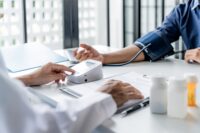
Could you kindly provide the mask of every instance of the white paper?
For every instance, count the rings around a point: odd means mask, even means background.
[[[147,76],[139,74],[135,72],[128,72],[130,73],[121,74],[116,76],[110,77],[112,78],[104,79],[102,80],[89,83],[77,85],[69,85],[66,87],[82,95],[89,95],[87,94],[94,92],[92,91],[97,91],[101,86],[107,82],[107,81],[112,79],[119,80],[129,83],[135,87],[139,90],[141,91],[145,98],[149,97],[150,93],[150,78],[147,77]],[[133,105],[133,104],[138,102],[142,100],[130,100],[121,107],[120,110],[127,107],[128,106]]]

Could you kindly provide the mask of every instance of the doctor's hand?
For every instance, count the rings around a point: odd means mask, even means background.
[[[185,61],[188,62],[193,61],[199,63],[200,63],[200,48],[196,48],[196,49],[187,50],[185,54]]]
[[[109,81],[104,85],[100,88],[99,87],[99,91],[112,95],[112,96],[118,107],[122,106],[123,104],[129,100],[134,99],[142,99],[144,98],[140,91],[138,90],[134,87],[128,83],[125,83],[121,81],[115,80],[111,80]]]
[[[61,80],[63,80],[64,81],[67,75],[65,72],[66,71],[73,73],[75,72],[75,71],[63,65],[56,64],[52,63],[49,63],[45,65],[41,68],[31,74],[20,77],[18,79],[22,81],[25,85],[30,86],[46,84],[53,81],[58,82]]]
[[[101,54],[96,50],[90,46],[86,44],[80,44],[80,47],[84,49],[79,50],[81,49],[79,48],[77,48],[74,52],[74,56],[75,56],[77,60],[82,61],[88,59],[92,59],[100,61],[103,63],[104,58],[102,54]]]

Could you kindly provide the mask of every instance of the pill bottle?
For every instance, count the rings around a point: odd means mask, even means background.
[[[189,74],[184,74],[185,80],[186,78],[188,93],[187,99],[188,101],[188,106],[193,107],[197,106],[196,105],[196,89],[198,81],[198,79],[196,75],[192,73],[187,73]]]
[[[182,118],[186,117],[187,113],[187,94],[186,81],[184,77],[171,77],[169,80],[169,84],[167,94],[167,113],[169,117],[178,118]]]
[[[160,75],[155,75],[157,76],[153,76],[151,80],[152,82],[150,90],[150,109],[152,113],[157,114],[166,114],[167,110],[167,87],[166,78]]]

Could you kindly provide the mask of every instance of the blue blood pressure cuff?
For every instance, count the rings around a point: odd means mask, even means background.
[[[151,32],[147,34],[135,41],[135,45],[137,46],[141,49],[148,45],[149,45],[144,51],[145,59],[145,60],[149,60],[154,61],[159,60],[167,56],[173,55],[174,53],[173,47],[171,46],[170,42],[167,42],[169,41],[163,39],[163,37],[156,31],[152,31],[154,32]],[[148,44],[152,44],[150,45]]]

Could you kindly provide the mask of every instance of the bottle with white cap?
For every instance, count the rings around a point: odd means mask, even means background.
[[[187,82],[188,96],[188,106],[193,107],[197,106],[196,105],[196,90],[198,79],[196,75],[197,74],[190,73],[186,73],[188,74],[184,74],[184,76]]]
[[[167,98],[167,113],[169,117],[179,118],[183,118],[186,117],[187,113],[187,97],[186,80],[182,77],[172,77],[171,79],[170,77],[169,84]]]
[[[167,87],[166,78],[160,75],[156,75],[158,76],[153,76],[152,79],[152,83],[150,91],[150,109],[152,113],[159,114],[166,114],[167,110]]]

